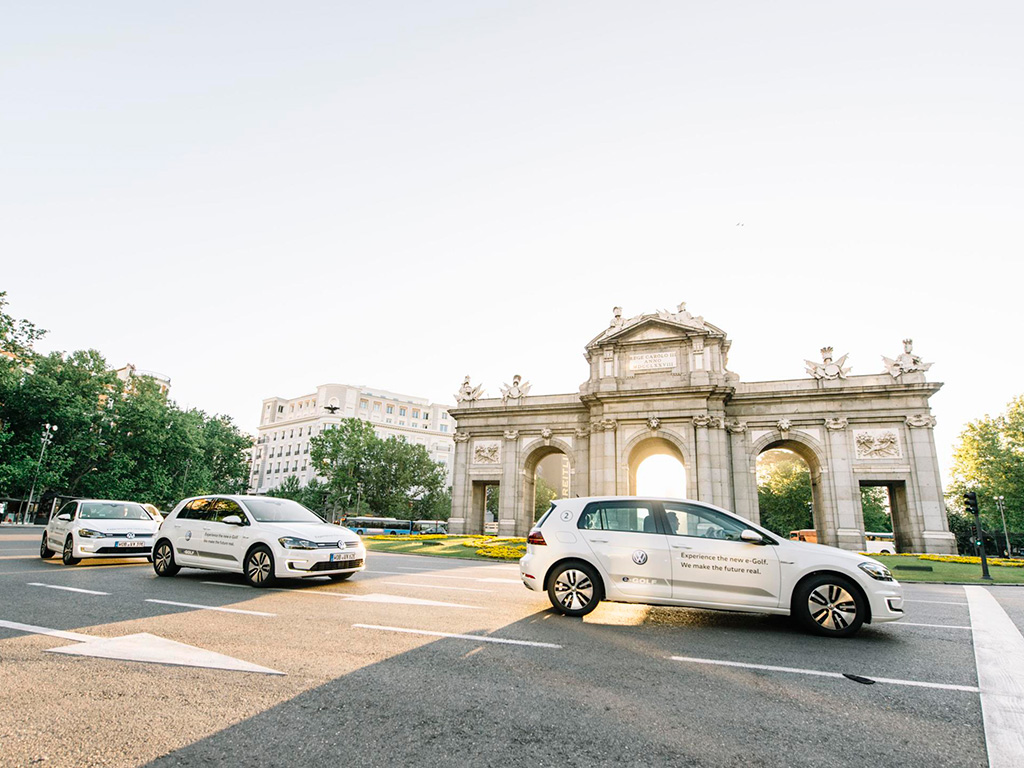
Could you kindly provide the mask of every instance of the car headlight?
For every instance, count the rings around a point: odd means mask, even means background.
[[[312,541],[294,537],[283,537],[278,540],[282,547],[289,549],[299,549],[306,550],[317,549],[317,544]]]
[[[893,581],[892,575],[888,568],[879,563],[871,562],[863,562],[857,566],[874,579],[882,581]]]
[[[80,537],[85,538],[100,538],[106,536],[101,532],[90,529],[82,528],[77,531],[77,532]]]

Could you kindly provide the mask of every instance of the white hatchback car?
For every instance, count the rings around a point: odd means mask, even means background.
[[[528,535],[526,555],[519,561],[522,580],[531,590],[547,592],[554,609],[571,616],[583,616],[595,608],[600,600],[792,615],[809,630],[837,638],[854,634],[863,623],[893,621],[903,617],[902,588],[883,564],[857,553],[804,542],[789,541],[724,510],[694,501],[629,497],[558,499]]]
[[[183,500],[169,513],[160,527],[153,552],[154,569],[159,576],[174,576],[182,566],[241,573],[252,586],[266,586],[275,578],[296,578],[327,576],[336,581],[344,580],[364,569],[366,551],[360,538],[349,529],[329,524],[297,502],[286,499],[262,496],[203,496]]]
[[[77,500],[66,503],[51,517],[43,534],[39,555],[47,560],[60,550],[65,565],[76,565],[82,558],[150,556],[159,522],[141,505],[135,502],[107,500]]]

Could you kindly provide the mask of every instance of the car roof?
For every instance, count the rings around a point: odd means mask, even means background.
[[[72,501],[84,503],[89,502],[115,504],[134,504],[142,506],[143,502],[123,500],[101,499],[83,498],[79,498]]]

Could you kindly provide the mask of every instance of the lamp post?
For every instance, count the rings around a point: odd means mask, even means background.
[[[22,519],[22,523],[26,523],[31,510],[36,482],[43,458],[47,447],[50,443],[54,434],[59,428],[55,425],[47,423],[43,427],[41,439],[42,447],[34,474],[27,506],[23,512]]]
[[[363,482],[357,482],[357,507],[356,512],[358,517],[360,513],[361,493],[363,489]]]
[[[1000,495],[994,498],[1001,515],[1005,541],[1007,556],[1012,558],[1013,554],[1009,538],[1005,517],[1005,511],[1004,496]]]

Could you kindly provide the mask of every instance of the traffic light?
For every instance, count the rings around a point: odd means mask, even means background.
[[[967,512],[968,512],[974,515],[979,515],[979,509],[976,491],[971,491],[963,494],[964,501]]]

